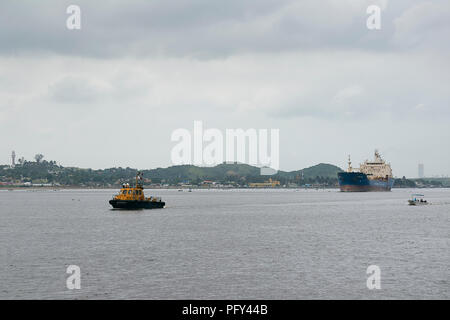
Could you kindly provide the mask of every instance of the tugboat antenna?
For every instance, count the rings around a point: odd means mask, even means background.
[[[141,173],[139,170],[136,175],[136,188],[140,185],[139,182],[139,181],[141,178]]]

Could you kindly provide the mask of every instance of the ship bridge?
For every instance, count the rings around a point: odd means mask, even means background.
[[[375,160],[371,161],[366,160],[364,163],[360,164],[360,171],[370,177],[377,178],[388,178],[392,177],[392,171],[391,166],[390,164],[385,162],[381,157],[381,156],[377,150],[376,149],[374,155],[374,159]]]

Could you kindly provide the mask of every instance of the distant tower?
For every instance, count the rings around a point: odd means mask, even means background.
[[[15,158],[16,156],[15,151],[12,151],[11,157],[12,161],[11,166],[14,167],[15,165]]]
[[[418,177],[420,178],[424,178],[424,164],[420,163],[418,165]]]

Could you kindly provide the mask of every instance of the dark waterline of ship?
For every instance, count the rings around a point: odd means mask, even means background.
[[[1,252],[0,299],[49,299],[53,298],[74,299],[317,299],[331,298],[400,299],[414,298],[450,299],[450,285],[450,191],[446,189],[421,190],[433,205],[417,207],[406,205],[412,190],[395,189],[386,193],[343,193],[335,190],[195,190],[189,193],[172,190],[148,191],[165,199],[168,208],[158,210],[124,211],[111,210],[106,202],[117,190],[0,191],[0,232]],[[66,289],[67,265],[78,265],[81,269],[81,290]],[[378,265],[381,270],[381,290],[368,290],[366,285],[368,265]]]

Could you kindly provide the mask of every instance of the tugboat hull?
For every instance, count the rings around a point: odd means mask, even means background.
[[[114,199],[109,201],[113,208],[118,209],[153,209],[162,208],[165,206],[165,202],[159,201],[149,201],[127,200],[114,200]]]

